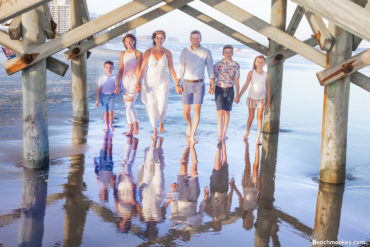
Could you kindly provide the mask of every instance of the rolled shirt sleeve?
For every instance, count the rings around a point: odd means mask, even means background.
[[[180,57],[177,76],[178,79],[182,79],[184,76],[185,69],[186,57],[186,49],[187,48],[183,49],[180,55]]]
[[[215,76],[213,68],[213,61],[211,53],[208,49],[207,52],[206,61],[207,71],[210,79],[211,78],[215,78]]]

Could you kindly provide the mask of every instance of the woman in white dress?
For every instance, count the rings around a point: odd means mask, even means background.
[[[146,107],[149,119],[153,129],[153,134],[152,139],[157,139],[157,125],[159,121],[159,132],[164,132],[164,127],[163,122],[165,117],[167,106],[169,90],[169,77],[167,69],[168,68],[170,74],[175,83],[179,83],[173,66],[173,60],[171,52],[163,47],[166,36],[165,31],[159,30],[153,33],[152,37],[154,46],[145,52],[142,65],[137,81],[136,88],[137,92],[140,92],[141,88],[140,82],[142,77],[145,72],[142,88],[141,98]]]

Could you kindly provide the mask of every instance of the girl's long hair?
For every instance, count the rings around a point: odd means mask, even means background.
[[[127,46],[125,44],[125,39],[130,38],[134,41],[134,47],[136,50],[136,37],[132,34],[128,33],[130,34],[126,34],[123,38],[122,41],[126,49],[127,49]]]
[[[253,63],[253,70],[257,69],[256,68],[256,65],[255,64],[257,59],[260,58],[264,60],[265,62],[266,60],[266,58],[262,55],[258,55],[260,56],[256,56]]]

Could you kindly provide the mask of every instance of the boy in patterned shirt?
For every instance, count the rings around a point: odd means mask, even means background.
[[[214,72],[216,80],[215,85],[215,99],[217,110],[218,141],[224,141],[227,139],[226,134],[233,102],[234,98],[234,85],[236,92],[236,98],[239,98],[239,87],[240,67],[238,63],[232,60],[233,52],[233,46],[229,45],[225,45],[223,48],[223,54],[224,58],[220,61],[214,64]]]

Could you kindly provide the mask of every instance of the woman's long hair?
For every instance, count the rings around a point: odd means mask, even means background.
[[[153,32],[152,37],[153,42],[153,46],[155,46],[156,45],[154,40],[155,38],[158,34],[162,34],[164,38],[165,39],[166,39],[166,35],[165,31],[161,30],[156,30],[158,31]]]

